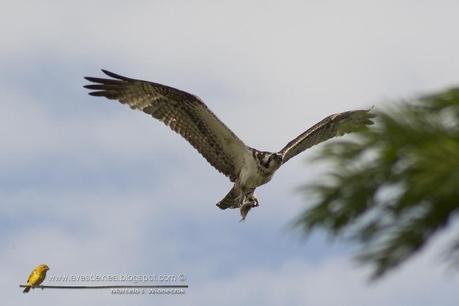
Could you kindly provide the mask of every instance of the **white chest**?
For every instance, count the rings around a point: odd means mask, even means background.
[[[266,183],[270,181],[274,172],[269,174],[260,172],[256,162],[254,159],[249,158],[245,160],[244,166],[242,168],[240,173],[239,180],[241,185],[250,188],[255,188]]]

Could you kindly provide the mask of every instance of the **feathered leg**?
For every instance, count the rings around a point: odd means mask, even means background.
[[[242,200],[243,195],[241,190],[235,185],[225,197],[217,204],[216,204],[220,209],[235,208],[239,208],[241,205],[243,198]]]

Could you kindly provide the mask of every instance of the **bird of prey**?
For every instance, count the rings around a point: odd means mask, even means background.
[[[41,264],[36,267],[31,273],[27,281],[27,285],[23,291],[23,293],[25,293],[29,292],[32,287],[35,287],[41,284],[45,278],[46,277],[46,273],[49,269],[49,267],[45,264]]]
[[[288,143],[285,147],[278,152],[270,152],[257,150],[246,145],[209,109],[199,97],[178,89],[152,82],[130,78],[113,73],[106,70],[102,70],[109,78],[84,77],[93,84],[83,86],[90,90],[89,94],[93,96],[100,96],[115,100],[127,105],[132,109],[140,110],[161,121],[183,137],[215,168],[229,178],[235,184],[229,192],[217,205],[220,209],[239,208],[243,221],[250,209],[260,204],[254,194],[256,188],[270,181],[273,175],[282,164],[303,151],[330,138],[355,131],[373,123],[370,119],[375,116],[367,110],[348,111],[331,115],[325,118]]]

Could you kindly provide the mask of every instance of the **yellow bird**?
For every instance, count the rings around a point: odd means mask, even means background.
[[[27,293],[33,287],[40,285],[46,277],[46,273],[49,269],[49,267],[45,264],[41,264],[36,267],[31,273],[27,281],[27,285],[23,291],[23,293]]]

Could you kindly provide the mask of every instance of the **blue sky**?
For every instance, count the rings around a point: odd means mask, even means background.
[[[311,158],[319,151],[312,149],[287,163],[268,184],[256,190],[261,206],[250,213],[246,223],[239,223],[238,211],[221,211],[214,206],[231,188],[229,181],[207,164],[191,146],[160,123],[117,103],[86,95],[84,76],[101,76],[100,68],[173,86],[197,94],[248,145],[264,150],[277,150],[308,127],[331,113],[373,106],[383,108],[388,102],[459,84],[459,41],[454,33],[459,26],[457,1],[292,1],[286,2],[216,1],[4,1],[0,15],[0,69],[0,254],[2,299],[5,305],[47,305],[58,302],[73,305],[87,303],[157,305],[280,305],[452,305],[457,303],[459,279],[438,258],[443,241],[437,241],[422,254],[376,284],[367,285],[368,268],[357,266],[351,261],[353,246],[329,241],[321,232],[305,241],[289,227],[289,222],[308,205],[308,197],[297,191],[300,186],[317,178],[327,167],[312,165]],[[186,273],[190,287],[184,296],[121,296],[102,291],[35,290],[24,296],[16,286],[25,281],[32,268],[41,263],[50,265],[49,275],[94,273],[99,274],[139,274]]]

